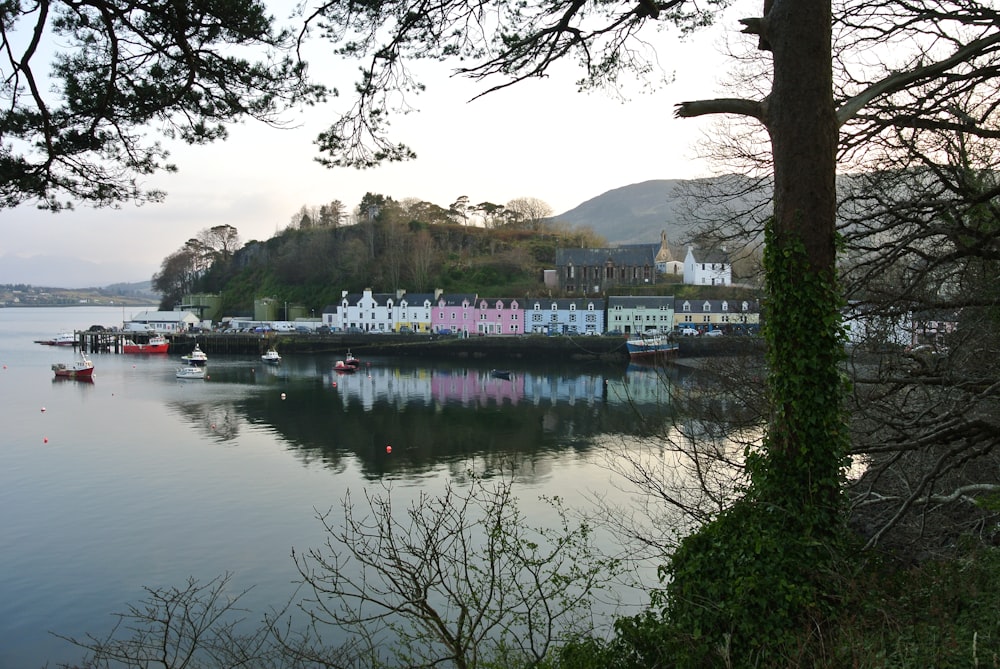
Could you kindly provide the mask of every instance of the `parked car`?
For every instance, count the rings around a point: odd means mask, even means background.
[[[705,333],[705,336],[712,337],[719,337],[724,335],[723,331],[718,329],[713,329]]]
[[[413,332],[412,328],[408,326],[401,326],[399,329],[399,333],[402,334],[412,334]]]

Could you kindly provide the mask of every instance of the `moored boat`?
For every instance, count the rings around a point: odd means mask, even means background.
[[[632,359],[676,353],[679,347],[678,343],[665,337],[657,336],[653,336],[647,337],[639,336],[626,341],[626,346],[630,356]]]
[[[67,331],[68,332],[61,332],[51,339],[41,340],[35,340],[35,343],[54,346],[75,346],[77,343],[76,333]]]
[[[195,346],[191,353],[181,356],[181,359],[187,362],[191,366],[203,366],[207,364],[208,358],[206,354],[201,350],[198,344],[195,344]]]
[[[272,347],[268,351],[261,355],[261,359],[264,363],[273,364],[279,364],[281,360],[280,354]]]
[[[342,362],[347,366],[356,369],[360,367],[360,360],[353,355],[349,349],[346,354],[345,360]]]
[[[74,362],[69,364],[63,363],[54,363],[51,367],[56,377],[80,379],[90,379],[94,371],[94,365],[86,355],[82,351],[79,358]]]
[[[492,377],[500,379],[510,380],[511,376],[511,372],[508,370],[504,370],[494,369],[490,371],[491,378]]]
[[[123,353],[130,354],[156,354],[167,353],[169,348],[169,342],[161,334],[150,338],[147,343],[138,343],[131,339],[124,340],[123,345]]]
[[[337,360],[333,368],[335,372],[344,373],[352,373],[356,372],[358,368],[358,364],[350,364],[344,360]]]
[[[181,379],[205,379],[205,367],[189,366],[188,367],[178,368],[176,371],[176,378]]]

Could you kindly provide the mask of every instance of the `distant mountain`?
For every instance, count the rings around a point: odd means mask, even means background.
[[[74,289],[104,287],[110,284],[131,281],[144,276],[151,276],[152,272],[131,263],[96,263],[72,257],[42,256],[34,256],[26,258],[3,253],[0,257],[0,284],[23,284]]]
[[[680,180],[651,180],[621,187],[601,194],[554,218],[575,226],[586,226],[615,245],[659,242],[661,230],[666,230],[671,243],[679,242],[686,230],[680,212],[680,201],[676,189],[684,182]]]
[[[691,239],[693,222],[687,213],[693,205],[703,210],[705,203],[693,203],[685,194],[716,187],[727,179],[731,185],[734,179],[743,180],[733,174],[714,178],[691,180],[661,179],[632,184],[605,192],[554,218],[574,226],[587,226],[613,245],[659,242],[661,231],[665,231],[672,246],[683,246]]]

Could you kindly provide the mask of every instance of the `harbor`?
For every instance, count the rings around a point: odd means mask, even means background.
[[[284,355],[299,353],[341,353],[350,350],[359,354],[402,357],[432,355],[463,359],[532,360],[541,359],[626,361],[629,357],[625,336],[552,336],[538,335],[465,337],[435,334],[265,333],[164,333],[171,354],[189,354],[196,345],[207,354],[260,356],[273,347]],[[681,338],[673,355],[680,357],[695,356],[732,355],[759,347],[760,340],[748,336],[710,339]],[[140,333],[116,331],[77,331],[75,335],[75,345],[88,354],[123,353],[126,340],[143,344],[152,335]]]

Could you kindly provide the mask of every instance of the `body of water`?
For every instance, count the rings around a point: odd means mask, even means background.
[[[92,355],[96,371],[92,383],[54,379],[51,363],[72,361],[74,349],[33,343],[67,329],[121,324],[119,308],[0,308],[0,403],[4,436],[0,444],[0,667],[22,669],[79,660],[81,651],[50,633],[79,637],[105,634],[116,621],[112,614],[143,598],[143,587],[182,586],[190,576],[204,582],[228,572],[235,590],[254,587],[242,604],[260,613],[286,602],[299,575],[290,554],[323,544],[326,536],[315,514],[337,506],[343,495],[389,484],[401,503],[471,477],[511,473],[528,519],[544,514],[538,496],[561,496],[570,504],[586,504],[590,493],[618,494],[603,451],[594,445],[610,435],[635,435],[638,411],[648,418],[668,410],[662,375],[649,368],[571,363],[510,369],[510,378],[496,378],[487,367],[444,360],[366,359],[360,372],[344,376],[333,371],[334,357],[285,355],[280,366],[266,366],[254,357],[212,357],[205,381],[177,380],[178,356]]]

